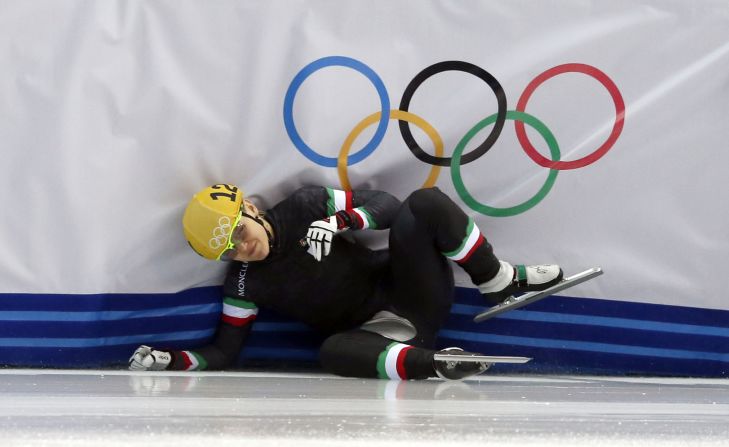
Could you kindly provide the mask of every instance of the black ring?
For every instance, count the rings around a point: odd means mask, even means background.
[[[489,73],[476,65],[462,61],[444,61],[429,66],[416,75],[409,83],[403,94],[399,110],[407,112],[413,94],[420,85],[431,76],[444,71],[460,71],[472,74],[487,83],[496,96],[498,106],[497,117],[492,130],[483,143],[473,150],[462,157],[461,164],[466,164],[477,159],[484,154],[494,145],[500,134],[506,121],[507,107],[506,97],[503,89],[499,82]],[[410,151],[420,160],[431,165],[450,166],[451,157],[436,157],[425,152],[416,142],[410,130],[408,122],[400,120],[399,125],[401,134]]]

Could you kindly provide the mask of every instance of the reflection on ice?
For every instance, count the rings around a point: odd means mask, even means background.
[[[611,378],[575,376],[481,376],[478,381],[446,382],[435,380],[407,382],[340,378],[321,374],[232,372],[228,373],[185,373],[106,371],[2,370],[0,374],[0,436],[12,445],[51,444],[64,441],[102,443],[152,442],[167,444],[198,445],[209,437],[224,445],[254,438],[262,445],[279,442],[299,445],[354,444],[374,441],[386,445],[414,440],[441,446],[483,445],[487,441],[510,445],[528,443],[569,445],[587,442],[634,445],[721,444],[729,437],[729,383],[725,380]]]

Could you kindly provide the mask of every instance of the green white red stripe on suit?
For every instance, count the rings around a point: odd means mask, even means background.
[[[355,223],[354,229],[361,229],[376,228],[375,221],[367,210],[361,207],[354,208],[351,191],[346,191],[329,188],[326,188],[329,197],[327,203],[327,207],[328,215],[333,215],[341,211],[347,212]]]
[[[181,351],[180,354],[184,363],[184,370],[190,371],[199,370],[203,370],[207,368],[207,363],[205,359],[201,356],[192,351]]]
[[[256,305],[247,301],[233,298],[225,296],[223,302],[223,310],[221,318],[223,322],[239,327],[249,323],[255,319],[258,313],[258,309]]]
[[[375,222],[369,213],[365,209],[360,207],[361,208],[355,208],[351,211],[353,212],[357,222],[358,226],[357,228],[360,229],[376,228]]]
[[[466,263],[476,249],[484,243],[485,239],[476,225],[472,218],[469,218],[468,225],[467,224],[466,234],[459,247],[452,251],[443,253],[444,256],[458,263]]]
[[[393,342],[379,355],[377,365],[378,377],[382,379],[403,380],[407,380],[407,374],[405,370],[405,358],[408,351],[414,347],[401,343]]]
[[[326,188],[329,198],[327,202],[327,209],[330,216],[335,214],[338,211],[346,210],[350,210],[353,208],[352,199],[352,191],[346,191],[338,190],[330,188]]]

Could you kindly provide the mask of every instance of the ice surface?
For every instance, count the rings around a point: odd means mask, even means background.
[[[729,445],[729,381],[718,379],[683,379],[559,376],[520,376],[486,375],[465,382],[360,380],[310,373],[218,372],[202,373],[0,369],[0,446],[52,445],[213,445],[372,446],[410,445],[441,446],[525,445],[584,446],[619,445],[638,446]]]

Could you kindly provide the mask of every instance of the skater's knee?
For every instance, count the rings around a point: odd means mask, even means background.
[[[348,337],[346,333],[338,333],[327,337],[320,347],[320,359],[322,364],[328,363],[331,357],[337,355],[341,351],[347,348],[342,346],[346,345]]]
[[[454,206],[449,197],[443,193],[438,187],[427,188],[419,189],[410,194],[406,201],[414,216],[421,219],[446,210],[450,206]]]
[[[379,355],[391,341],[377,334],[359,329],[335,334],[325,340],[320,349],[320,363],[325,370],[338,375],[354,377],[372,377],[376,375],[376,368],[371,367],[376,364]]]

